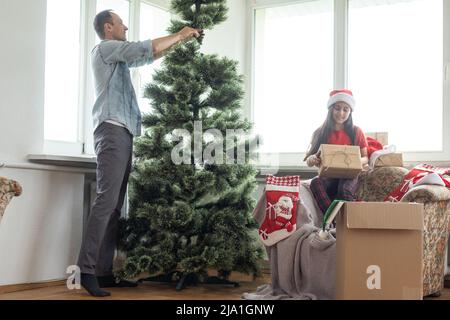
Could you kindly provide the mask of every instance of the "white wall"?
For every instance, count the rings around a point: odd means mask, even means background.
[[[0,175],[19,181],[23,187],[23,195],[12,199],[0,224],[0,285],[27,283],[66,278],[66,266],[75,263],[81,241],[83,205],[83,174],[70,172],[0,168]],[[0,163],[26,163],[27,154],[42,153],[44,129],[45,30],[46,0],[0,0],[0,40],[2,44],[0,55]],[[229,12],[229,19],[206,34],[203,50],[206,53],[216,53],[239,61],[239,69],[242,74],[246,69],[246,5],[244,0],[228,0]]]
[[[40,153],[43,145],[44,97],[45,24],[46,0],[1,0],[0,5],[0,40],[2,44],[2,50],[0,50],[0,122],[0,161],[23,161],[28,153]]]
[[[75,264],[80,246],[82,234],[83,206],[83,175],[76,173],[69,173],[34,170],[1,169],[0,174],[19,180],[24,190],[22,195],[12,199],[0,224],[0,285],[4,285],[62,279],[66,277],[65,273],[67,266]]]
[[[26,283],[65,278],[66,267],[76,261],[81,239],[83,206],[83,174],[51,171],[0,168],[0,175],[19,181],[23,187],[23,195],[12,199],[0,224],[0,285]],[[45,32],[46,0],[0,0],[0,40],[2,47],[0,54],[0,163],[25,163],[27,154],[42,152],[43,148]]]

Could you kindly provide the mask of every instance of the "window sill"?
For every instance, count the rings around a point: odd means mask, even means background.
[[[264,180],[266,175],[270,174],[278,176],[295,175],[301,175],[302,180],[309,179],[315,177],[318,173],[318,169],[315,167],[310,167],[298,165],[299,166],[282,166],[278,167],[260,166],[255,166],[258,170],[257,180],[260,181]],[[404,161],[403,168],[410,170],[416,166],[425,163],[436,167],[443,168],[450,168],[450,161]]]
[[[96,156],[85,156],[81,155],[77,156],[66,155],[50,154],[31,154],[27,156],[28,161],[34,163],[46,165],[58,166],[71,167],[91,169],[96,169]]]
[[[265,180],[266,175],[271,174],[276,176],[297,175],[301,176],[302,180],[309,179],[317,175],[317,168],[313,167],[303,166],[285,166],[275,167],[257,166],[258,173],[257,177],[256,177],[258,181]]]

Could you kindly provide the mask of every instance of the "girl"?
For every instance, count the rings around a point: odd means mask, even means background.
[[[368,162],[367,151],[367,144],[365,136],[362,130],[358,127],[353,125],[352,114],[355,107],[355,102],[352,91],[343,89],[345,90],[335,90],[330,93],[330,97],[327,105],[328,109],[328,114],[324,124],[314,132],[309,150],[307,152],[305,159],[309,167],[315,166],[319,167],[321,162],[319,151],[320,144],[358,145],[360,148],[363,167],[367,167]],[[354,200],[357,187],[358,178],[350,179],[335,179],[317,176],[311,180],[310,189],[321,211],[325,213],[333,199],[338,199],[350,201]]]

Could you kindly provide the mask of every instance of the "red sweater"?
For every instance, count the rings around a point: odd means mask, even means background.
[[[353,144],[350,138],[347,133],[343,130],[338,130],[332,132],[328,139],[328,144],[345,145],[353,145]],[[356,145],[359,145],[361,149],[366,148],[368,147],[367,143],[366,138],[363,132],[359,127],[355,126],[354,125],[356,140],[355,138]]]

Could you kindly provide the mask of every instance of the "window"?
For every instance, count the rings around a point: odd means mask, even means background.
[[[389,131],[389,138],[401,151],[443,151],[442,125],[443,105],[443,0],[385,1],[350,0],[349,5],[349,46],[348,73],[349,87],[354,90],[359,109],[355,115],[358,124],[367,131]]]
[[[129,28],[130,28],[129,24],[130,8],[130,2],[127,0],[97,0],[96,14],[104,10],[108,10],[110,9],[112,10],[120,16],[124,24],[125,25]],[[97,35],[96,40],[96,44],[97,44],[101,41]],[[129,36],[129,32],[127,32],[127,40]]]
[[[333,88],[333,0],[320,0],[279,7],[256,9],[255,14],[255,26],[256,30],[255,47],[255,62],[254,111],[255,131],[263,135],[263,144],[259,151],[275,153],[302,152],[308,147],[312,133],[323,120],[325,112],[325,94]],[[306,113],[309,121],[304,121]]]
[[[44,133],[45,140],[55,140],[75,144],[79,142],[78,119],[79,121],[79,84],[80,76],[79,72],[80,60],[80,17],[81,13],[80,6],[80,0],[68,0],[64,1],[56,0],[47,0],[47,9],[46,42],[45,77]],[[70,12],[69,16],[64,13]]]
[[[262,136],[264,145],[260,148],[261,154],[279,154],[279,166],[300,166],[313,132],[326,118],[326,103],[330,89],[346,87],[353,90],[357,104],[353,122],[365,131],[388,131],[389,142],[396,145],[406,161],[415,162],[450,161],[450,125],[444,121],[450,113],[448,79],[449,43],[447,31],[450,14],[450,3],[442,0],[322,0],[300,1],[254,0],[250,7],[253,24],[252,84],[253,90],[251,115],[257,132]]]
[[[170,20],[170,13],[165,10],[143,2],[141,3],[140,18],[140,28],[139,40],[153,39],[162,37],[168,34],[166,30],[169,26]],[[149,65],[147,65],[137,69],[136,92],[139,106],[142,112],[146,113],[150,112],[150,101],[144,97],[145,86],[152,81],[152,76],[155,70],[161,67],[162,60],[159,59]]]
[[[47,8],[45,83],[44,152],[51,153],[79,155],[83,153],[94,155],[92,131],[92,108],[95,98],[90,60],[90,53],[93,47],[100,42],[92,26],[95,15],[99,12],[108,9],[115,11],[122,19],[129,29],[126,37],[130,41],[158,38],[167,34],[166,30],[170,22],[170,17],[167,0],[47,0]],[[152,65],[137,69],[132,69],[135,89],[139,104],[143,112],[149,112],[149,101],[143,98],[143,87],[151,81],[153,71],[162,63],[160,58]],[[70,15],[62,15],[61,12],[70,12]],[[60,36],[64,29],[64,37]]]

